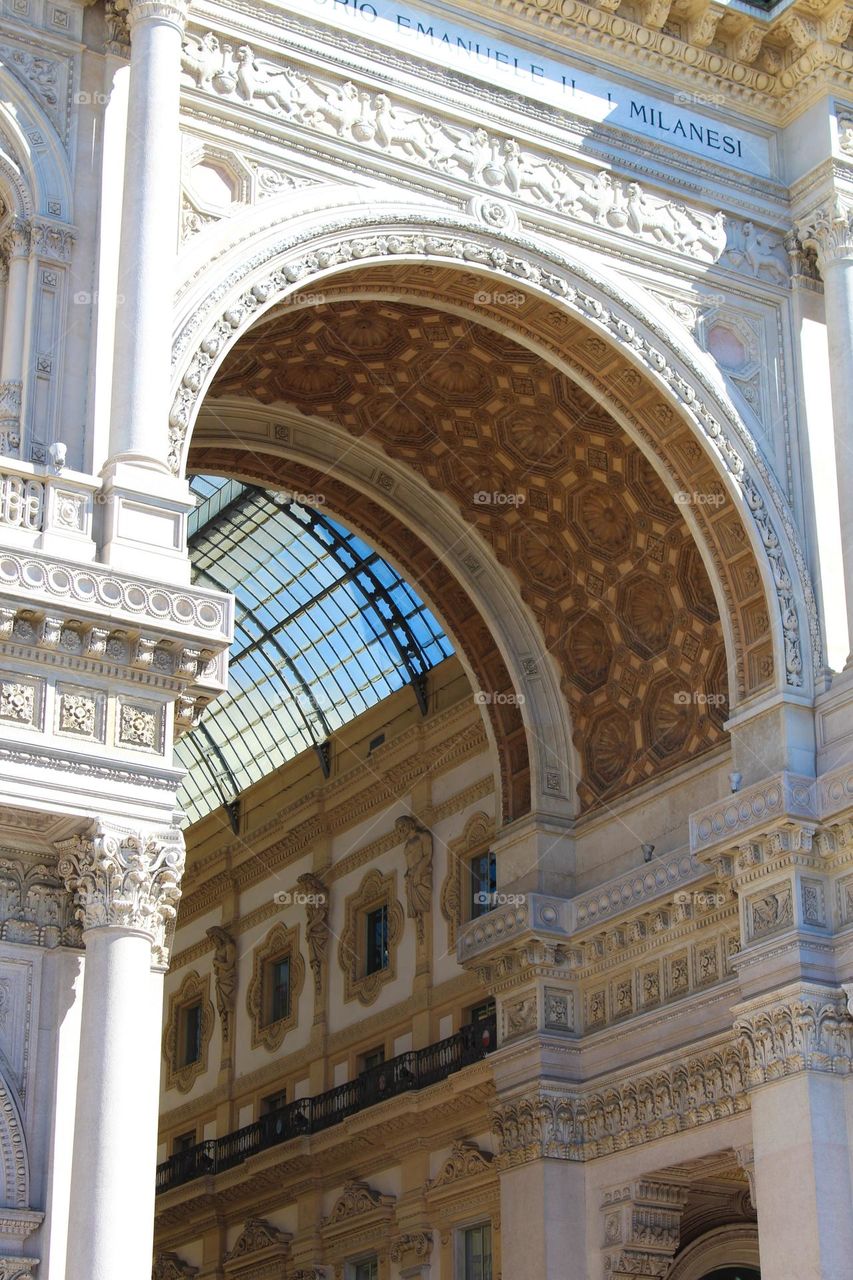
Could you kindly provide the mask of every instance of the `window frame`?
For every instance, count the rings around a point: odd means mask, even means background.
[[[466,911],[466,923],[479,918],[494,909],[497,890],[497,876],[496,855],[493,849],[488,848],[468,856],[465,861],[465,872],[468,876]],[[486,860],[486,890],[476,886],[482,886],[484,882],[482,876],[476,879],[473,872],[473,863]],[[487,903],[477,903],[474,897],[485,892],[491,901]]]
[[[492,1280],[494,1272],[494,1229],[491,1217],[487,1217],[461,1224],[455,1228],[454,1271],[454,1280]],[[488,1229],[488,1264],[487,1273],[480,1277],[475,1277],[469,1274],[467,1259],[466,1238],[470,1231]]]

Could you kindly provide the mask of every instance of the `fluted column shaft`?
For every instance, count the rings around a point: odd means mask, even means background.
[[[59,843],[59,870],[82,910],[86,951],[65,1276],[66,1280],[150,1280],[153,1239],[164,931],[174,915],[184,851],[178,832],[167,833],[166,842],[139,833],[96,828],[87,834]]]
[[[846,668],[853,666],[853,208],[839,198],[833,205],[820,211],[798,228],[804,246],[816,250],[818,267],[823,280],[833,419],[836,469],[848,631],[848,654]]]
[[[166,470],[168,447],[168,403],[173,283],[178,234],[180,163],[179,105],[181,40],[188,0],[130,0],[131,56],[118,286],[121,303],[117,305],[110,440],[110,459],[136,462]]]
[[[30,230],[28,224],[15,220],[5,236],[3,248],[8,261],[8,277],[6,285],[2,351],[0,355],[0,454],[15,452],[20,444],[20,426],[25,350],[30,254]]]

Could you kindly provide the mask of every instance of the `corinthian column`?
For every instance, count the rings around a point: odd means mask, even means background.
[[[118,289],[122,302],[117,306],[110,443],[110,459],[140,463],[165,472],[168,447],[168,402],[173,285],[178,236],[180,164],[179,100],[181,40],[189,0],[129,0],[127,16],[131,35],[131,53]]]
[[[798,225],[798,234],[804,247],[816,251],[818,268],[823,279],[828,347],[841,537],[848,626],[848,655],[845,670],[853,666],[853,205],[838,196],[835,201]]]
[[[0,455],[15,456],[20,446],[20,422],[25,351],[26,319],[29,275],[30,231],[28,224],[15,219],[4,236],[3,249],[8,265],[2,351],[0,358]]]
[[[150,1280],[153,1238],[162,987],[167,929],[174,919],[184,861],[182,836],[172,828],[161,837],[94,825],[90,832],[59,843],[59,871],[78,903],[86,952],[65,1280]]]

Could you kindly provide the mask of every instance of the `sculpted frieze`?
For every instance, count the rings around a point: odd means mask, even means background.
[[[511,1103],[499,1104],[493,1113],[492,1127],[499,1144],[498,1169],[545,1157],[585,1161],[738,1113],[749,1108],[746,1059],[741,1044],[734,1040],[715,1048],[604,1088],[553,1093],[544,1090]]]
[[[182,67],[187,80],[201,91],[270,113],[300,128],[416,164],[497,195],[514,200],[707,263],[719,263],[761,279],[786,286],[789,274],[788,260],[779,238],[748,221],[742,222],[647,192],[637,181],[623,182],[604,169],[594,173],[568,165],[557,155],[519,143],[517,139],[418,110],[384,93],[377,94],[350,81],[337,80],[284,63],[259,58],[248,44],[235,47],[211,32],[185,40]],[[187,213],[189,234],[201,228],[198,212]]]

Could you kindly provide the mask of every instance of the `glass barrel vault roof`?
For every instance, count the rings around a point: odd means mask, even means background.
[[[434,616],[400,575],[362,540],[328,516],[277,493],[218,478],[197,475],[190,484],[199,501],[189,520],[189,545],[195,583],[235,594],[236,621],[227,692],[206,710],[198,727],[177,742],[177,761],[189,771],[178,798],[191,822],[235,800],[241,792],[309,746],[321,748],[335,730],[409,682],[423,708],[423,677],[430,668],[452,653],[452,646]]]

